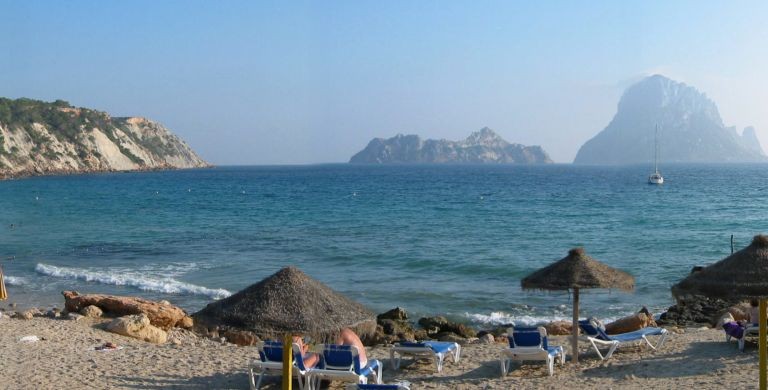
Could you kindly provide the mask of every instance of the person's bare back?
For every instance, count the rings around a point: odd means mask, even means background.
[[[355,332],[348,328],[342,329],[338,338],[337,339],[336,344],[341,345],[348,345],[357,347],[359,354],[359,358],[361,367],[363,367],[367,364],[367,360],[366,351],[364,346],[362,342]]]

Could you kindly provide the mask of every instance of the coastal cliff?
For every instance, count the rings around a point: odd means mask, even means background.
[[[658,125],[659,159],[663,162],[760,162],[768,160],[761,147],[753,127],[746,127],[740,135],[735,127],[725,127],[715,103],[704,94],[692,87],[659,75],[655,75],[644,79],[628,88],[619,101],[617,112],[607,127],[581,146],[573,162],[579,164],[620,164],[647,163],[653,159],[654,141],[654,127]]]
[[[90,109],[74,107],[65,101],[59,100],[51,103],[23,98],[14,100],[0,97],[0,178],[7,178],[34,175],[189,168],[208,167],[208,163],[203,160],[182,140],[159,123],[141,117],[112,117],[107,113]]]
[[[472,134],[463,141],[435,140],[431,139],[423,140],[417,135],[398,135],[388,139],[376,138],[369,142],[365,149],[352,156],[349,163],[379,164],[396,163],[484,163],[507,164],[513,163],[530,164],[551,163],[553,162],[545,151],[539,146],[528,146],[508,142],[500,137],[492,130],[486,127]]]

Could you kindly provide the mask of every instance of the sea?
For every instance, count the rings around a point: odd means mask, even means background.
[[[635,291],[585,290],[580,299],[582,315],[611,319],[627,315],[645,306],[658,315],[674,302],[669,289],[695,266],[716,262],[748,244],[756,233],[768,233],[768,165],[664,165],[665,184],[647,185],[648,165],[609,167],[569,165],[327,165],[222,167],[208,169],[38,177],[0,181],[0,265],[3,269],[10,300],[20,307],[63,307],[62,290],[125,295],[167,300],[191,312],[257,282],[286,266],[295,266],[344,295],[380,313],[398,306],[407,310],[411,318],[439,314],[480,328],[500,324],[532,324],[571,317],[570,292],[522,291],[520,280],[534,271],[566,256],[570,248],[583,247],[591,257],[635,276]]]

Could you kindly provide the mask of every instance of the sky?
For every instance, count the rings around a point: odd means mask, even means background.
[[[542,146],[556,162],[572,162],[579,147],[609,124],[624,89],[645,76],[658,73],[694,86],[716,102],[726,126],[755,126],[765,150],[768,145],[768,29],[768,1],[543,1],[292,1],[0,1],[0,97],[49,100],[64,99],[74,105],[107,111],[114,116],[143,116],[163,123],[208,161],[218,165],[343,163],[375,137],[391,137],[399,133],[458,140],[487,125],[510,142]]]

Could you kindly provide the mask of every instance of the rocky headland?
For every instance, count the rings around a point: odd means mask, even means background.
[[[36,175],[65,174],[97,172],[154,170],[208,167],[208,163],[203,160],[181,139],[159,123],[140,117],[112,117],[107,113],[86,108],[74,107],[65,101],[59,100],[51,103],[24,98],[14,99],[0,98],[0,178],[10,178]]]
[[[379,164],[402,163],[408,164],[421,163],[448,163],[461,164],[466,163],[475,164],[479,163],[498,164],[540,164],[553,162],[545,151],[539,146],[527,146],[515,143],[509,143],[492,130],[486,127],[472,134],[463,141],[437,140],[431,139],[423,140],[417,135],[405,135],[399,134],[389,139],[377,138],[370,141],[366,148],[351,157],[349,163],[368,164]]]

